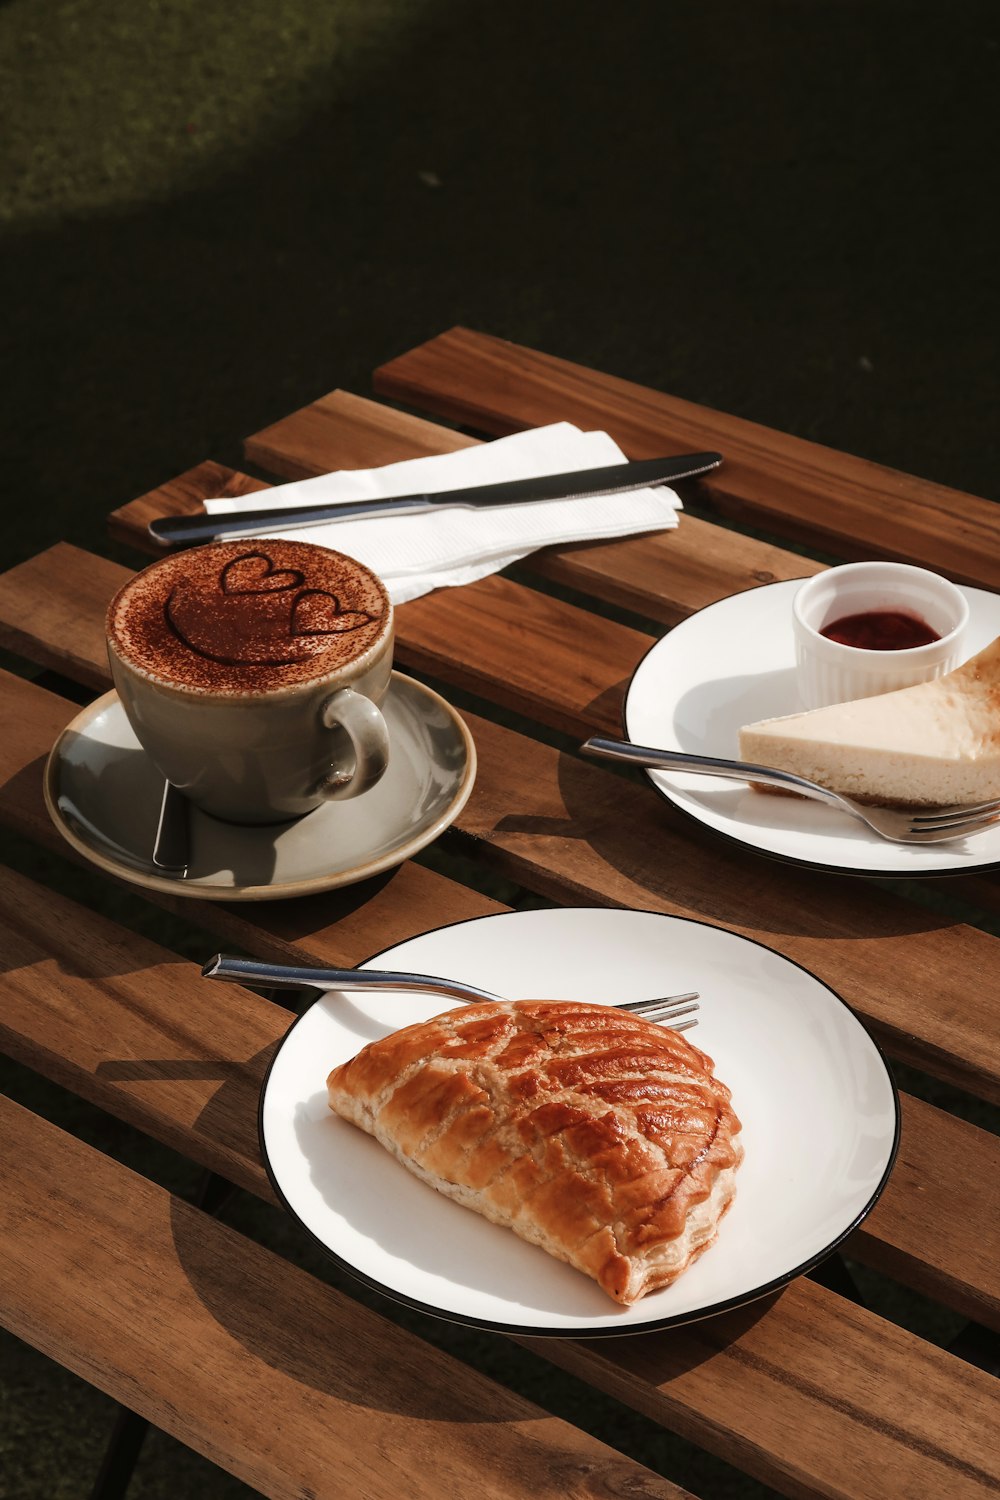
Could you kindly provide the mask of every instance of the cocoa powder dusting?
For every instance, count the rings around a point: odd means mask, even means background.
[[[108,632],[120,656],[141,671],[168,684],[197,691],[265,692],[332,673],[365,653],[387,630],[392,610],[384,586],[368,569],[345,555],[309,543],[271,540],[217,543],[172,555],[142,571],[119,591],[108,612]]]

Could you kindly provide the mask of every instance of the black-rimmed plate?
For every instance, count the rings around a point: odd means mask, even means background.
[[[632,743],[738,760],[740,727],[751,722],[802,711],[796,687],[791,603],[802,579],[775,583],[723,599],[693,615],[656,643],[641,661],[629,685],[623,714],[625,735]],[[796,864],[851,874],[900,878],[957,874],[1000,868],[1000,824],[967,838],[937,844],[905,845],[888,842],[851,817],[814,801],[757,794],[745,782],[672,772],[646,772],[658,793],[708,828],[762,854]],[[965,587],[971,613],[964,655],[969,658],[1000,635],[1000,595]]]
[[[429,932],[379,955],[369,964],[462,979],[513,999],[543,997],[605,1003],[697,989],[703,1006],[691,1039],[715,1059],[717,1075],[731,1087],[746,1146],[734,1205],[723,1220],[717,1242],[670,1288],[651,1294],[629,1309],[617,1307],[590,1279],[419,1182],[368,1135],[330,1113],[324,1088],[327,1073],[371,1040],[450,1007],[443,999],[387,992],[323,997],[292,1026],[275,1055],[261,1093],[260,1132],[264,1161],[275,1189],[293,1216],[350,1272],[397,1300],[462,1324],[529,1335],[574,1337],[633,1334],[702,1318],[764,1295],[820,1261],[869,1211],[889,1177],[898,1138],[899,1114],[895,1087],[878,1047],[842,1000],[810,973],[757,942],[696,922],[645,911],[573,908],[497,914]]]

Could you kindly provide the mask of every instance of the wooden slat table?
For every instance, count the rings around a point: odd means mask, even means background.
[[[631,456],[718,446],[727,465],[684,491],[693,513],[673,533],[537,553],[515,572],[419,599],[398,610],[398,664],[457,696],[476,740],[480,769],[473,797],[437,851],[373,883],[299,901],[247,905],[136,895],[264,958],[347,964],[434,926],[505,909],[500,899],[631,907],[692,917],[756,938],[809,968],[845,997],[907,1074],[900,1155],[885,1195],[844,1247],[869,1297],[867,1306],[830,1274],[802,1278],[768,1301],[679,1330],[614,1341],[525,1340],[556,1395],[569,1375],[786,1496],[987,1496],[1000,1488],[994,1375],[961,1354],[1000,1326],[997,1226],[1000,1153],[987,1110],[999,1097],[997,879],[953,879],[943,900],[909,888],[790,869],[709,839],[631,779],[580,760],[561,739],[618,727],[623,691],[654,630],[733,592],[815,572],[824,564],[780,544],[805,540],[828,555],[904,556],[986,588],[1000,584],[1000,509],[467,330],[454,330],[376,372],[379,392],[489,435],[559,418],[609,429]],[[479,1335],[449,1353],[426,1322],[415,1328],[241,1233],[15,1103],[5,1103],[0,1300],[10,1330],[268,1495],[683,1495],[657,1444],[630,1457],[493,1379],[499,1336]],[[49,677],[0,676],[7,732],[0,740],[0,820],[31,856],[0,873],[0,1032],[12,1059],[257,1199],[273,1202],[256,1143],[256,1102],[267,1063],[290,1021],[287,1010],[247,990],[219,986],[208,1006],[196,964],[132,930],[116,909],[114,883],[92,874],[67,893],[63,844],[44,812],[39,775],[50,744],[76,708],[63,694],[106,690],[103,609],[129,570],[61,542],[0,578],[0,639]],[[455,449],[480,437],[339,390],[247,440],[247,460],[276,476],[293,477]],[[207,462],[113,514],[112,534],[141,549],[148,518],[195,510],[202,495],[253,492],[267,482]],[[934,1305],[930,1325],[967,1333],[955,1343],[900,1322],[893,1309]],[[516,615],[544,649],[527,655],[505,623]],[[698,516],[752,521],[771,541]]]

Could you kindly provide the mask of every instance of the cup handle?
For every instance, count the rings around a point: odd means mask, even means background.
[[[384,719],[375,702],[345,686],[324,702],[319,712],[325,728],[342,728],[350,738],[356,761],[352,769],[343,770],[332,767],[317,785],[316,792],[326,800],[348,799],[362,794],[378,782],[387,768],[389,756],[389,739]]]

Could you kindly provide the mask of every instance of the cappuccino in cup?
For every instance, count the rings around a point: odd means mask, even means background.
[[[388,735],[379,707],[388,689],[392,666],[393,610],[385,585],[366,566],[340,553],[301,541],[251,541],[217,543],[173,554],[141,571],[118,592],[107,613],[107,641],[113,680],[136,737],[162,774],[205,811],[237,823],[269,823],[298,817],[329,799],[357,796],[376,783],[388,766]]]

